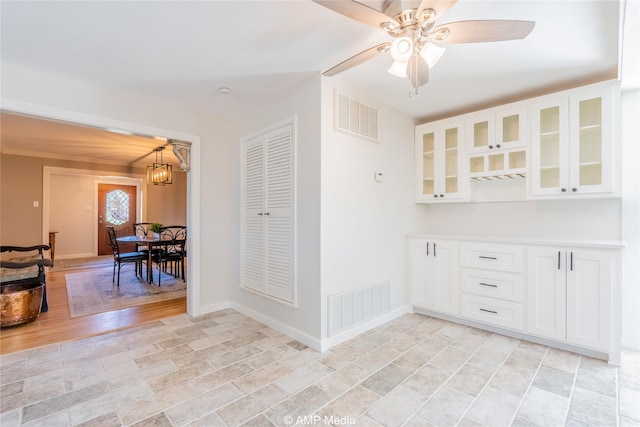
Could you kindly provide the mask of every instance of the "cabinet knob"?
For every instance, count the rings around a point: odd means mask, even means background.
[[[443,198],[444,196],[444,194],[440,194],[440,197]]]
[[[568,190],[566,188],[562,188],[561,190],[562,192],[566,192]]]
[[[489,145],[488,147],[489,149],[493,149],[495,147],[493,145]]]
[[[436,194],[434,194],[433,197],[436,198],[439,196]]]
[[[576,189],[575,187],[570,190],[573,192],[577,192],[577,187]]]
[[[501,148],[501,146],[502,145],[498,144],[497,143],[496,148]]]

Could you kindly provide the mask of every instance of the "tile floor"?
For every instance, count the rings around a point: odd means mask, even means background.
[[[182,315],[112,334],[1,356],[0,422],[1,426],[228,426],[347,425],[370,426],[535,426],[623,426],[640,425],[640,358],[638,353],[625,352],[622,368],[611,367],[602,361],[417,314],[407,314],[322,354],[232,310],[225,310],[195,319]]]

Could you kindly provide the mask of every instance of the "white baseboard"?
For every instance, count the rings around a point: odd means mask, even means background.
[[[254,310],[239,304],[231,302],[231,308],[282,333],[317,351],[321,351],[322,346],[320,341],[303,332],[272,318]]]
[[[211,304],[203,306],[200,307],[200,315],[203,315],[230,308],[232,307],[232,303],[229,301],[223,301],[225,302],[214,303],[216,304]]]
[[[333,347],[349,340],[374,328],[412,311],[410,306],[406,305],[395,309],[387,313],[357,325],[329,338],[322,340],[321,345],[321,351],[326,351]]]
[[[295,328],[245,306],[229,301],[203,306],[200,312],[202,315],[229,308],[231,308],[284,334],[317,351],[322,352],[329,350],[331,348],[385,323],[405,314],[411,312],[410,306],[403,306],[376,318],[358,325],[334,336],[323,340],[319,340]]]

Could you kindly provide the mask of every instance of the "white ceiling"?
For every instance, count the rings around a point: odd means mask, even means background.
[[[308,0],[288,1],[141,1],[135,2],[95,1],[1,1],[1,59],[8,62],[166,101],[188,108],[223,116],[232,116],[310,75],[323,71],[367,48],[391,39],[384,31],[357,22]],[[391,59],[387,53],[337,76],[342,83],[392,106],[421,121],[534,94],[618,76],[620,2],[611,0],[517,1],[459,0],[438,23],[479,19],[508,19],[537,21],[533,32],[524,40],[447,46],[446,54],[430,73],[430,81],[417,96],[409,97],[408,81],[387,74]],[[3,123],[2,139],[3,149],[16,149],[15,135],[5,132]],[[225,96],[217,91],[222,85],[233,91]],[[369,6],[380,8],[382,1],[367,1]],[[19,141],[24,150],[28,138]]]

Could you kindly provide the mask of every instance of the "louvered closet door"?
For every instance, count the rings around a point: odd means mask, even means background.
[[[293,120],[267,130],[258,136],[243,140],[244,148],[244,175],[243,192],[244,212],[242,260],[242,286],[290,303],[295,303],[295,255],[294,195],[295,123]]]
[[[265,205],[266,243],[266,293],[289,302],[294,302],[294,273],[293,208],[294,204],[293,125],[286,125],[268,133],[266,137],[266,172]]]
[[[243,241],[243,285],[256,291],[265,292],[265,261],[264,256],[265,248],[264,195],[265,191],[264,168],[264,137],[262,136],[245,142],[244,153],[245,158],[244,181],[244,207],[245,211]]]

